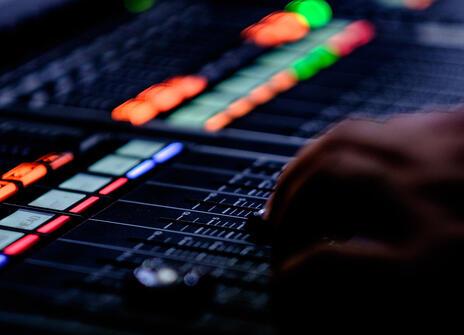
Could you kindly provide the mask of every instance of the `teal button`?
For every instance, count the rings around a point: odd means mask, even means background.
[[[0,225],[10,227],[28,230],[33,230],[49,220],[55,215],[33,211],[20,209],[16,211],[8,216],[0,220]]]
[[[86,192],[94,192],[98,190],[110,182],[111,178],[93,175],[83,173],[79,173],[64,182],[59,185],[60,188]]]
[[[56,190],[50,190],[30,203],[28,204],[32,206],[44,208],[56,210],[64,210],[75,204],[85,198],[85,194]]]
[[[6,247],[25,235],[25,234],[17,232],[15,232],[4,230],[0,230],[0,249],[2,249]]]
[[[116,152],[117,154],[121,155],[134,157],[142,159],[148,158],[154,155],[158,151],[166,145],[166,143],[153,141],[143,140],[131,140],[131,141],[119,148]]]
[[[107,156],[98,161],[89,167],[90,172],[100,173],[114,176],[118,176],[123,175],[129,170],[139,163],[141,161],[138,159],[116,155],[107,155]]]

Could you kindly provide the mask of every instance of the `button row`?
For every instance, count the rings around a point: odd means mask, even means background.
[[[8,263],[8,256],[16,256],[26,251],[40,241],[42,235],[50,235],[72,221],[72,215],[81,214],[97,204],[103,196],[108,196],[127,184],[132,179],[136,179],[153,168],[158,164],[164,163],[178,155],[185,147],[180,143],[166,143],[142,140],[132,140],[90,165],[85,172],[79,172],[60,183],[57,189],[51,189],[24,203],[14,204],[25,207],[14,211],[9,210],[9,214],[0,219],[0,268]],[[53,154],[45,156],[37,161],[46,163],[47,169],[56,169],[64,165],[64,161],[69,161],[70,155],[66,154]],[[15,186],[19,181],[25,185],[30,185],[30,180],[37,176],[36,180],[43,178],[42,173],[36,173],[34,163],[26,180],[22,174],[11,172],[18,171],[18,167],[9,172],[16,179],[12,182],[4,181]],[[146,168],[146,162],[151,162],[150,169]],[[8,184],[3,188],[8,189]],[[57,212],[67,212],[62,214]]]
[[[278,94],[288,90],[294,86],[300,81],[309,79],[321,71],[335,64],[340,58],[348,55],[356,49],[370,42],[374,37],[374,28],[368,21],[358,21],[346,26],[342,31],[337,33],[324,43],[312,48],[307,54],[301,54],[297,51],[288,52],[288,51],[274,59],[269,57],[265,61],[270,62],[277,67],[285,65],[291,62],[289,67],[276,74],[269,79],[239,98],[222,111],[209,118],[204,124],[204,129],[210,132],[214,132],[222,129],[234,120],[242,117],[250,112],[256,107],[267,102]],[[294,56],[299,57],[294,60]]]
[[[22,163],[2,175],[0,182],[0,201],[3,201],[9,198],[18,192],[20,188],[27,187],[35,183],[47,175],[48,171],[58,169],[72,161],[74,157],[72,153],[68,152],[64,153],[52,153],[40,158],[35,162]]]
[[[311,26],[316,28],[321,27],[329,22],[332,16],[332,12],[329,5],[323,0],[301,0],[291,2],[284,11],[272,13],[257,23],[244,30],[242,35],[247,42],[239,47],[224,54],[220,59],[205,66],[195,75],[178,76],[152,86],[146,89],[134,98],[127,101],[115,108],[112,112],[112,119],[116,121],[128,122],[137,126],[144,124],[164,113],[171,111],[188,100],[197,96],[213,83],[240,69],[247,63],[269,48],[300,40],[308,34]]]

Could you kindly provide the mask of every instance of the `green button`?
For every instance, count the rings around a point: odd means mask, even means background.
[[[64,210],[75,204],[86,197],[84,194],[57,190],[50,190],[30,203],[28,204],[32,206],[44,208],[56,210]]]
[[[6,247],[25,235],[25,234],[17,232],[8,231],[4,230],[0,230],[0,249],[2,249]]]
[[[10,227],[28,230],[32,230],[38,227],[52,218],[55,215],[45,213],[21,209],[16,211],[8,216],[0,220],[0,225]]]
[[[140,160],[138,159],[115,155],[107,155],[107,156],[98,161],[90,166],[88,170],[92,172],[106,174],[115,176],[119,176],[124,174],[140,162]]]
[[[87,174],[83,173],[79,173],[59,185],[60,188],[69,189],[78,191],[89,192],[94,192],[98,190],[110,182],[111,178]]]
[[[162,148],[166,145],[166,143],[144,140],[132,140],[120,148],[115,152],[120,155],[130,156],[138,158],[148,158],[152,156]]]

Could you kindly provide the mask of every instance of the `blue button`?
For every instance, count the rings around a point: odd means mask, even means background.
[[[138,178],[151,170],[156,166],[156,162],[153,160],[146,160],[136,166],[132,169],[126,174],[126,177],[130,179],[134,179]]]
[[[156,162],[157,163],[163,163],[173,158],[182,152],[184,148],[183,144],[179,142],[175,142],[170,144],[161,150],[153,156],[153,158]]]
[[[8,264],[8,257],[2,254],[0,254],[0,269],[4,267]]]

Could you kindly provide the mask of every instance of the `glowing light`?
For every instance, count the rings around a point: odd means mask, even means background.
[[[16,194],[18,190],[18,186],[12,182],[2,181],[0,181],[0,202],[5,200]]]
[[[42,157],[37,160],[39,162],[44,163],[49,166],[52,170],[56,170],[73,161],[74,157],[73,153],[69,152],[64,152],[66,153],[51,153],[46,155]]]
[[[39,242],[40,238],[36,235],[28,235],[24,237],[15,242],[3,250],[4,254],[11,256],[18,255],[24,252],[30,248],[34,245]]]
[[[134,125],[141,125],[146,123],[158,115],[159,111],[154,108],[151,103],[141,100],[136,99],[132,99],[115,108],[112,113],[112,118],[117,121],[124,121],[132,123]]]
[[[286,7],[286,11],[297,13],[303,16],[306,20],[311,28],[317,28],[325,26],[332,18],[333,13],[331,8],[329,4],[325,1],[321,0],[296,0],[289,3]]]
[[[70,210],[71,213],[77,213],[75,214],[81,213],[85,211],[89,208],[91,207],[100,200],[100,198],[95,196],[91,196]]]
[[[114,192],[118,189],[120,188],[128,182],[128,179],[126,178],[119,178],[99,191],[99,194],[104,195],[108,195]]]
[[[0,269],[1,269],[7,265],[8,263],[8,257],[2,254],[0,254]]]
[[[65,224],[71,220],[71,217],[70,217],[66,215],[62,215],[53,220],[41,227],[37,230],[39,233],[48,234],[52,233],[60,228]]]
[[[146,11],[150,9],[155,5],[156,1],[154,0],[124,0],[124,4],[127,10],[133,13],[140,13]]]
[[[266,17],[256,24],[248,28],[243,32],[243,36],[247,39],[260,46],[265,47],[272,47],[287,43],[298,41],[304,37],[309,33],[309,27],[304,18],[300,15],[296,13],[282,12],[275,12]]]
[[[146,160],[141,163],[129,171],[126,175],[126,177],[130,179],[134,179],[138,178],[153,169],[156,165],[154,161],[150,159],[151,160]]]
[[[179,142],[175,142],[170,144],[161,150],[153,156],[153,160],[157,163],[163,163],[173,158],[182,152],[184,148],[183,144]]]
[[[205,126],[204,125],[206,131],[211,132],[216,132],[224,128],[234,120],[231,117],[225,113],[219,113],[208,120],[206,121]]]
[[[21,182],[23,186],[27,187],[31,184],[36,182],[42,178],[47,174],[47,170],[46,166],[37,162],[32,163],[23,163],[17,166],[3,175],[2,179],[6,180],[17,181]]]

